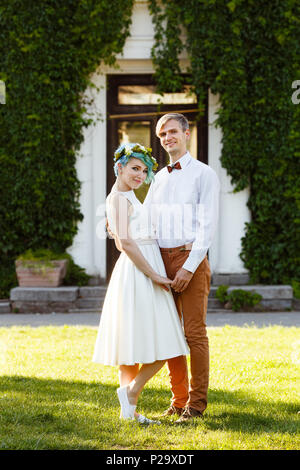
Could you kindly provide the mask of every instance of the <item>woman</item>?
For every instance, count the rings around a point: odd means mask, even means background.
[[[136,198],[133,190],[138,188],[143,182],[150,183],[154,177],[153,170],[157,169],[157,161],[151,156],[151,151],[138,144],[127,144],[119,147],[114,154],[116,181],[106,201],[107,219],[117,247],[121,252],[111,276],[104,303],[92,361],[108,365],[119,365],[119,375],[120,387],[117,392],[121,407],[121,419],[135,419],[141,423],[157,423],[137,413],[136,408],[138,397],[147,381],[155,375],[169,358],[188,354],[188,349],[170,288],[171,280],[167,278],[159,247],[153,235],[148,209]]]

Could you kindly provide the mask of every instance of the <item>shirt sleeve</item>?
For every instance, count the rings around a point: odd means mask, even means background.
[[[216,230],[218,220],[220,184],[217,176],[214,170],[209,167],[207,171],[201,176],[200,183],[200,195],[199,202],[197,206],[196,227],[196,237],[194,241],[188,258],[182,267],[190,272],[194,273],[200,264],[204,259],[211,244]]]

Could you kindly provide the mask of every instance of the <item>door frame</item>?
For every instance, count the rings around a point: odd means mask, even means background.
[[[152,74],[123,74],[121,75],[107,75],[107,98],[106,102],[107,128],[106,142],[107,146],[107,159],[106,190],[108,195],[115,181],[115,176],[113,168],[113,154],[119,144],[118,139],[118,123],[121,121],[150,121],[152,125],[151,128],[151,144],[153,156],[157,159],[159,165],[158,170],[162,168],[167,162],[167,155],[161,146],[159,140],[155,134],[156,123],[160,117],[168,112],[180,112],[193,120],[197,120],[197,159],[207,164],[208,162],[208,93],[206,97],[203,115],[199,116],[198,104],[177,105],[134,105],[124,105],[118,104],[118,86],[123,85],[156,85]],[[116,248],[113,240],[107,238],[106,249],[106,275],[108,283],[114,265],[119,255],[119,251]]]

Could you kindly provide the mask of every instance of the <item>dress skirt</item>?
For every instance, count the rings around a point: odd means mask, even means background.
[[[157,360],[163,360],[190,353],[187,345],[171,291],[167,292],[159,286],[153,283],[151,279],[138,269],[123,251],[117,261],[111,276],[103,306],[92,362],[113,366],[118,365],[133,365],[137,363],[151,363]],[[143,255],[154,270],[162,276],[166,276],[165,269],[157,242],[153,240],[141,240],[138,245]]]

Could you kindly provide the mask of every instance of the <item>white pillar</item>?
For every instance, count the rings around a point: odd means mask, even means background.
[[[106,105],[106,75],[98,75],[94,78],[94,82],[101,88],[95,99],[95,105],[97,110],[101,112],[102,119],[98,120],[94,128],[93,137],[93,199],[94,203],[93,210],[93,227],[92,242],[94,249],[94,264],[96,271],[102,278],[106,278],[106,235],[104,231],[105,221],[106,180],[107,167],[106,160],[106,140],[107,128]]]
[[[208,163],[216,172],[219,178],[221,186],[220,197],[219,221],[216,235],[210,251],[210,262],[212,273],[247,273],[242,261],[239,256],[241,249],[241,239],[244,235],[245,231],[245,223],[250,221],[250,212],[246,205],[249,195],[249,190],[246,189],[237,193],[233,193],[233,188],[226,170],[221,166],[222,134],[220,127],[216,127],[215,122],[217,118],[217,114],[220,104],[218,96],[213,94],[209,90],[208,122],[209,126],[208,137]]]
[[[104,220],[104,208],[106,194],[106,97],[105,76],[94,74],[93,81],[98,87],[102,87],[98,93],[94,88],[86,90],[86,95],[94,98],[93,106],[88,110],[94,114],[101,113],[102,119],[94,123],[84,130],[84,139],[80,151],[78,152],[76,164],[77,176],[81,184],[80,205],[81,211],[84,216],[83,220],[78,225],[78,232],[75,237],[72,246],[68,248],[68,252],[72,255],[75,262],[86,270],[88,274],[94,275],[98,274],[102,277],[106,277],[106,252],[105,248],[106,240],[103,235],[103,230],[98,230],[99,235],[97,235],[97,226]]]

